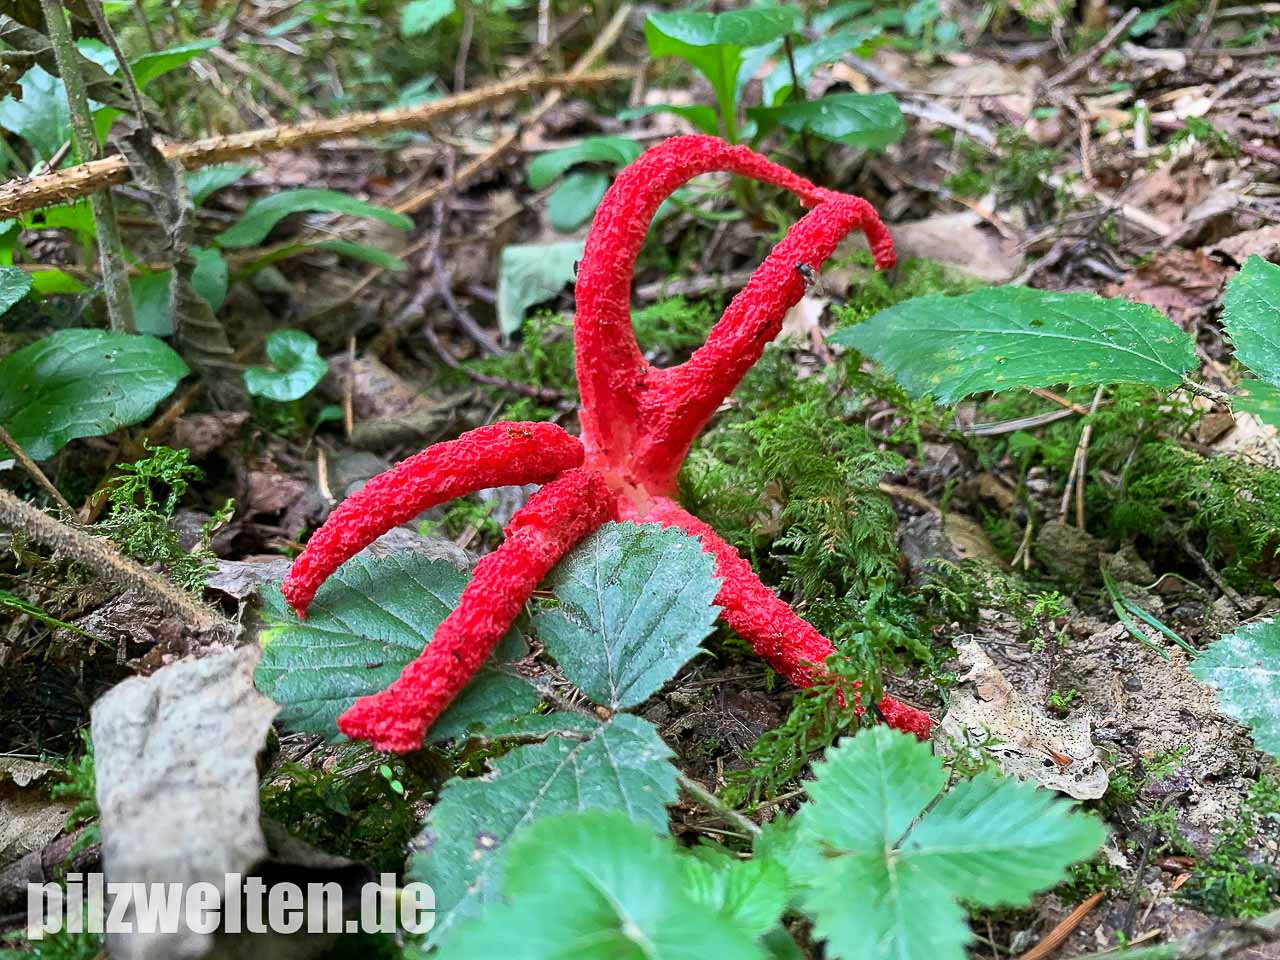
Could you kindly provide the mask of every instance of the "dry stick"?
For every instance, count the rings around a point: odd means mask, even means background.
[[[679,785],[700,804],[718,814],[727,822],[736,826],[750,836],[759,835],[762,831],[760,826],[729,806],[718,797],[695,780],[683,774],[678,774]]]
[[[538,123],[563,97],[563,88],[554,88],[523,118],[520,124],[493,143],[486,152],[462,167],[452,179],[439,182],[399,203],[394,208],[397,212],[411,214],[430,204],[447,192],[461,187],[502,157],[518,140],[522,131]],[[566,76],[571,78],[591,76],[588,69],[592,63],[601,58],[616,41],[627,21],[634,5],[625,2],[615,13],[603,30]],[[625,75],[629,78],[635,75],[635,71],[627,71]]]
[[[1092,431],[1092,420],[1086,420],[1075,453],[1064,491],[1059,513],[1065,518],[1069,508],[1074,482],[1077,494],[1076,502],[1077,508],[1077,527],[1084,529],[1084,514],[1083,489],[1085,482],[1084,474],[1087,460],[1087,453]],[[1101,400],[1103,388],[1099,387],[1096,391],[1089,410],[1090,415],[1096,412]]]
[[[521,78],[406,108],[359,113],[296,125],[272,127],[230,135],[212,137],[185,144],[162,145],[161,152],[190,170],[250,155],[279,150],[294,150],[330,139],[358,136],[375,136],[403,130],[424,129],[443,118],[485,106],[509,97],[562,88],[599,86],[633,78],[636,71],[630,68],[608,68],[595,71]],[[0,219],[11,218],[31,209],[69,202],[115,184],[123,183],[128,177],[128,162],[122,155],[115,155],[35,178],[12,180],[0,187]]]
[[[1067,938],[1104,898],[1104,891],[1099,891],[1080,904],[1070,913],[1034,947],[1019,956],[1016,960],[1043,960],[1062,944]]]
[[[69,114],[72,139],[81,160],[93,161],[99,153],[99,145],[77,52],[61,3],[56,0],[41,0],[49,37],[64,85]],[[114,204],[109,191],[93,192],[90,199],[111,328],[116,332],[135,333],[134,313],[122,245],[115,217]]]
[[[222,631],[232,635],[236,629],[235,625],[214,611],[197,603],[194,598],[162,577],[117,552],[107,542],[61,523],[0,487],[0,526],[24,533],[37,541],[90,568],[107,580],[125,587],[137,589],[163,610],[186,621],[191,628],[202,633]]]
[[[1140,12],[1139,8],[1133,7],[1122,17],[1102,39],[1084,54],[1048,80],[1047,84],[1049,88],[1059,86],[1072,80],[1087,70],[1095,63],[1116,43]]]
[[[43,471],[26,453],[23,449],[1,424],[0,427],[0,441],[12,451],[15,457],[22,466],[51,497],[64,512],[67,517],[71,518],[76,516],[74,509]]]

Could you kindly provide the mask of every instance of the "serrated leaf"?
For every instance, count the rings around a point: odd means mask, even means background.
[[[214,193],[234,183],[256,169],[249,165],[229,163],[213,165],[188,171],[184,175],[188,190],[195,205],[200,206]]]
[[[729,859],[713,863],[687,856],[683,861],[684,889],[692,900],[728,921],[733,927],[751,938],[760,937],[777,924],[787,903],[788,884],[786,872],[781,864],[767,859],[740,861]]]
[[[590,810],[620,810],[655,831],[666,830],[666,806],[676,798],[676,769],[670,764],[671,752],[648,721],[622,713],[580,738],[552,737],[544,742],[520,747],[490,762],[491,772],[483,778],[453,779],[444,787],[427,820],[418,847],[427,851],[413,856],[408,877],[430,883],[436,893],[437,921],[433,934],[436,943],[445,940],[462,921],[477,915],[483,906],[495,900],[510,841],[531,824],[553,815]]]
[[[1210,645],[1189,666],[1189,672],[1199,680],[1214,687],[1224,714],[1250,727],[1257,747],[1273,756],[1280,756],[1280,622],[1269,620],[1246,625]]]
[[[231,248],[253,246],[262,242],[281,219],[293,213],[314,212],[336,213],[376,219],[402,230],[412,228],[412,220],[404,215],[338,191],[316,188],[301,188],[282,191],[253,202],[236,223],[214,239],[220,247]]]
[[[269,627],[263,634],[263,654],[254,676],[257,688],[281,705],[280,718],[289,729],[339,738],[336,719],[360,697],[377,693],[394,682],[405,666],[423,651],[440,622],[455,608],[468,577],[446,562],[407,553],[378,558],[360,554],[342,566],[319,590],[303,622],[287,609],[276,582],[261,589],[262,613]],[[495,663],[479,674],[427,733],[427,742],[436,742],[464,735],[490,721],[497,723],[532,710],[541,698],[527,682],[511,674],[503,664],[524,655],[525,647],[513,630],[495,652]]]
[[[22,94],[20,100],[11,96],[0,99],[0,126],[25,140],[36,159],[46,161],[52,158],[66,140],[69,129],[69,117],[65,96],[65,89],[60,80],[40,66],[34,66],[22,76],[19,84]]]
[[[1249,257],[1241,269],[1228,281],[1224,295],[1223,323],[1232,341],[1237,358],[1260,378],[1274,386],[1280,386],[1280,268],[1255,254]]]
[[[9,266],[2,266],[0,270],[0,316],[6,312],[32,289],[33,281],[31,274],[24,270]]]
[[[784,103],[778,106],[751,108],[747,113],[761,125],[762,133],[780,124],[797,132],[808,132],[827,140],[863,149],[881,149],[899,141],[905,133],[905,123],[896,99],[888,94],[843,93],[826,96],[816,100]]]
[[[151,337],[85,329],[68,329],[57,332],[0,359],[0,422],[34,460],[48,459],[71,439],[103,435],[146,418],[189,371],[184,362],[169,346]]]
[[[533,190],[542,190],[574,166],[591,163],[605,164],[615,169],[620,169],[635,160],[642,151],[642,146],[629,138],[613,136],[587,137],[573,145],[541,154],[530,163],[527,172],[527,182]]]
[[[245,384],[250,394],[285,403],[303,397],[323,379],[328,369],[328,363],[319,356],[317,343],[309,334],[295,330],[277,330],[267,336],[265,351],[274,368],[254,367],[246,369],[243,375]]]
[[[1280,429],[1280,388],[1260,380],[1248,379],[1238,383],[1237,392],[1231,396],[1231,404],[1233,408],[1253,415],[1269,425]]]
[[[529,308],[556,295],[575,278],[575,265],[582,255],[584,244],[580,241],[565,241],[549,244],[509,245],[503,248],[500,258],[497,298],[497,312],[500,331],[505,335],[510,335],[519,329]]]
[[[465,926],[440,954],[442,960],[547,960],[570,957],[588,960],[746,960],[762,956],[750,937],[717,914],[709,914],[688,898],[680,887],[682,858],[669,838],[656,836],[650,827],[636,824],[616,813],[594,812],[548,819],[528,829],[512,842],[504,890],[509,903],[489,909],[481,919]]]
[[[1174,387],[1197,362],[1192,339],[1153,308],[1119,298],[1105,299],[1089,293],[1061,293],[1018,287],[982,289],[958,297],[928,296],[911,299],[881,311],[863,323],[837,331],[829,340],[853,347],[879,361],[913,396],[933,396],[941,403],[950,403],[977,392],[1006,390],[1016,387],[1047,387],[1062,383],[1105,384],[1125,382]]]
[[[549,222],[554,229],[561,232],[571,232],[591,218],[606,192],[610,181],[608,174],[588,171],[575,171],[564,178],[548,198],[547,213]]]
[[[710,633],[720,609],[712,604],[721,584],[714,574],[714,557],[703,551],[700,541],[680,531],[655,524],[607,523],[584,540],[555,568],[542,585],[554,593],[559,605],[534,615],[534,631],[560,665],[567,678],[596,702],[615,710],[638,705],[663,686],[699,649],[699,643]]]
[[[407,38],[427,34],[439,23],[453,14],[456,8],[455,0],[410,0],[403,8],[401,13],[400,28],[401,36]]]
[[[1075,813],[1057,795],[1024,782],[984,774],[953,789],[925,813],[946,779],[945,771],[929,746],[882,726],[841,741],[814,770],[817,778],[808,788],[812,799],[796,816],[795,850],[787,855],[804,866],[792,873],[805,887],[801,903],[814,919],[816,934],[827,941],[830,956],[894,960],[963,960],[965,944],[971,939],[958,900],[982,906],[1022,905],[1035,893],[1065,878],[1067,865],[1090,856],[1105,838],[1105,830],[1095,818]]]

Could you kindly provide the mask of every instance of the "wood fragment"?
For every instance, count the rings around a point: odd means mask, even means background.
[[[1019,956],[1016,960],[1042,960],[1059,947],[1080,924],[1098,905],[1104,897],[1104,891],[1099,891],[1080,904],[1068,915],[1034,947]]]

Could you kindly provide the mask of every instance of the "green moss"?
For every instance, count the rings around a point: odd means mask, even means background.
[[[1260,842],[1265,834],[1274,838],[1277,822],[1280,818],[1280,782],[1271,777],[1264,777],[1253,784],[1235,817],[1225,819],[1220,826],[1221,836],[1212,851],[1197,864],[1190,883],[1183,888],[1186,898],[1207,912],[1224,917],[1257,917],[1276,909],[1280,904],[1280,871],[1277,867],[1274,849],[1264,856],[1265,846]]]

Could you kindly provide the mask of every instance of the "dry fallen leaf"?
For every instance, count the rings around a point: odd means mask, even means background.
[[[0,757],[0,869],[30,853],[41,849],[61,833],[73,804],[52,800],[49,795],[49,785],[58,780],[58,767],[22,758]]]
[[[975,640],[958,646],[961,685],[952,696],[948,711],[942,719],[940,740],[944,750],[960,745],[984,744],[1004,773],[1026,779],[1078,799],[1097,799],[1105,793],[1110,780],[1091,739],[1092,721],[1083,713],[1065,720],[1050,717],[1021,697]]]

